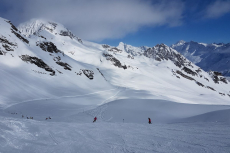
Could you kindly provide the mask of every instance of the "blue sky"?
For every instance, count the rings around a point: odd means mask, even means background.
[[[153,46],[159,43],[163,43],[170,45],[180,40],[202,42],[206,43],[219,42],[230,43],[230,0],[96,0],[48,0],[44,1],[40,0],[1,0],[0,11],[0,16],[10,20],[16,25],[34,18],[43,18],[60,23],[67,27],[76,35],[86,40],[117,46],[120,41],[135,46]]]

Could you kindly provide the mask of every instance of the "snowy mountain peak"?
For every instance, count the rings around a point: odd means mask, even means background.
[[[35,35],[40,34],[38,33],[42,30],[46,30],[50,32],[53,32],[58,24],[57,23],[48,21],[44,19],[31,19],[30,21],[23,23],[18,26],[19,31],[24,35],[27,37],[32,36],[30,35]],[[61,26],[60,23],[59,25]]]
[[[175,45],[174,43],[172,46],[173,47],[180,46],[185,44],[187,42],[183,40],[178,41]]]
[[[42,36],[46,38],[46,34],[43,33],[44,31],[49,33],[53,35],[57,35],[58,34],[62,36],[67,36],[71,38],[71,39],[75,39],[74,38],[81,43],[82,43],[82,40],[74,35],[71,31],[64,27],[62,24],[51,21],[50,21],[43,19],[31,19],[30,21],[23,23],[18,26],[18,30],[24,35],[27,37],[29,37],[33,35]]]

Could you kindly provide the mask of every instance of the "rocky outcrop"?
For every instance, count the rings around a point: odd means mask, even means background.
[[[186,67],[182,67],[184,68],[182,70],[191,75],[196,76],[197,76],[197,73],[190,69]]]
[[[59,34],[59,35],[63,36],[67,36],[71,38],[72,39],[76,38],[76,39],[79,43],[83,43],[81,39],[80,38],[75,36],[71,31],[67,30],[65,31],[61,30]]]
[[[64,63],[64,62],[59,61],[57,62],[56,63],[61,66],[66,70],[72,71],[71,70],[72,67],[67,63]]]
[[[98,67],[97,69],[104,79],[107,81],[104,75],[103,74],[99,69]]]
[[[226,78],[222,76],[223,75],[219,72],[215,71],[210,71],[209,74],[215,83],[219,84],[220,82],[220,81],[226,84],[228,84],[228,82]]]
[[[115,47],[111,47],[113,48],[109,48],[108,51],[115,53],[121,53],[123,51]]]
[[[106,49],[109,48],[110,48],[110,46],[106,44],[102,44],[102,47]]]
[[[11,29],[17,31],[19,30],[11,23],[12,22],[8,20],[4,20],[11,25]]]
[[[121,62],[112,55],[111,54],[103,53],[103,55],[106,59],[107,60],[111,61],[111,63],[115,66],[120,68],[127,69],[127,66],[126,65],[122,65]]]
[[[94,72],[92,70],[82,69],[82,71],[85,75],[87,77],[91,80],[94,78]]]
[[[229,62],[230,58],[230,43],[225,44],[223,43],[216,43],[208,44],[191,41],[190,42],[180,41],[179,42],[173,45],[172,44],[172,48],[176,50],[186,57],[189,60],[206,71],[217,71],[221,72],[223,76],[230,76],[230,66]]]
[[[152,48],[149,48],[145,51],[144,51],[143,55],[149,58],[152,58],[158,61],[166,60],[170,60],[177,66],[181,68],[183,66],[189,66],[193,67],[192,66],[191,62],[190,62],[183,56],[171,48],[167,46],[164,44],[159,44]]]
[[[128,55],[127,58],[133,59],[135,58],[131,55]]]
[[[51,76],[55,75],[55,71],[44,62],[43,60],[36,57],[31,56],[27,55],[22,55],[20,56],[19,56],[23,61],[28,63],[28,62],[37,66],[49,72],[51,72],[50,74]]]
[[[196,80],[191,77],[182,73],[181,71],[177,70],[176,73],[189,80]]]
[[[29,41],[22,36],[18,33],[13,30],[11,32],[17,36],[15,37],[17,37],[22,41],[28,44],[29,44]]]
[[[5,38],[7,37],[1,36],[0,37],[0,42],[2,45],[2,46],[5,50],[6,51],[14,51],[14,48],[17,47],[17,43],[10,42],[10,41]]]
[[[42,50],[52,53],[62,53],[64,56],[64,53],[58,49],[57,49],[56,45],[55,45],[51,42],[36,42],[36,45],[40,47]]]

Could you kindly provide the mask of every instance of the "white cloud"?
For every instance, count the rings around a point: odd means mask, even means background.
[[[228,0],[226,1],[222,0],[219,0],[215,1],[215,2],[211,4],[207,7],[205,17],[208,18],[217,18],[222,16],[230,12],[230,1]]]
[[[15,9],[10,11],[10,15],[9,16],[16,20],[19,18],[24,21],[33,18],[46,18],[63,24],[72,31],[78,36],[88,40],[94,40],[99,41],[108,38],[120,38],[130,33],[138,31],[141,27],[146,26],[162,26],[160,25],[176,26],[181,25],[183,16],[182,15],[184,8],[184,4],[179,0],[109,0],[25,0],[23,1],[19,1],[24,3],[23,7],[21,12],[15,5]]]

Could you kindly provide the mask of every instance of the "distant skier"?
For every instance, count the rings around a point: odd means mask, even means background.
[[[147,123],[152,124],[151,121],[150,117],[149,119],[148,117],[149,122]]]
[[[97,118],[98,117],[95,117],[93,122],[96,122]]]

